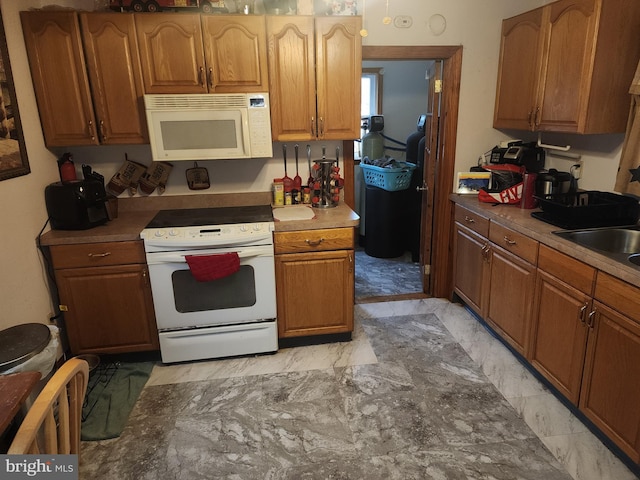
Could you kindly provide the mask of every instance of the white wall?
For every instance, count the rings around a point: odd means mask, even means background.
[[[457,170],[465,170],[476,162],[479,155],[505,138],[516,135],[497,131],[491,127],[497,69],[501,19],[549,2],[545,0],[429,0],[390,1],[390,16],[410,15],[414,21],[410,28],[402,29],[382,24],[387,0],[366,0],[365,20],[368,35],[362,42],[366,45],[460,45],[464,46],[456,164]],[[53,0],[32,0],[16,1],[0,0],[24,132],[32,172],[28,175],[0,182],[0,220],[4,234],[0,251],[0,299],[3,309],[0,319],[0,328],[27,322],[46,323],[53,310],[49,296],[45,271],[36,247],[36,237],[47,218],[42,194],[46,185],[58,180],[56,160],[64,150],[50,151],[44,147],[19,19],[18,10],[49,5]],[[273,178],[283,175],[281,144],[275,143],[273,160],[199,162],[200,166],[208,167],[212,182],[211,193],[224,193],[244,191],[268,191]],[[575,141],[585,153],[585,168],[581,187],[605,190],[612,189],[623,136],[593,136]],[[114,174],[124,159],[125,151],[131,159],[147,163],[151,160],[148,146],[130,147],[96,147],[70,148],[77,165],[87,163],[107,178]],[[184,172],[191,162],[175,165],[165,195],[191,193],[186,186]],[[446,30],[438,36],[429,31],[429,18],[437,12],[446,18]],[[90,0],[56,0],[58,4],[91,10],[94,2]],[[293,145],[289,144],[289,176],[293,176]],[[312,144],[312,158],[319,158],[321,144],[317,142]],[[306,158],[300,170],[303,178],[307,175]],[[327,142],[327,152],[334,152],[336,143]],[[59,119],[64,122],[64,111]]]

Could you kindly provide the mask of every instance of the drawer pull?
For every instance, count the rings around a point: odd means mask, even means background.
[[[594,322],[596,313],[596,309],[595,309],[589,313],[588,318],[587,326],[592,329],[594,328]]]
[[[511,239],[507,236],[505,235],[503,240],[504,240],[507,245],[516,245],[517,243],[516,241]]]
[[[318,239],[320,240],[311,241],[313,240],[306,239],[305,242],[310,246],[317,246],[321,244],[325,239],[323,238]]]
[[[474,219],[470,217],[465,215],[464,220],[466,221],[464,222],[471,223],[469,224],[475,223],[475,219]]]
[[[89,252],[88,257],[93,258],[99,258],[106,257],[111,255],[111,252],[105,252],[103,253],[90,253]]]

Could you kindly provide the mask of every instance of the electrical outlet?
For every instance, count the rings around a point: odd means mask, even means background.
[[[412,25],[413,21],[411,16],[405,15],[399,15],[394,18],[394,23],[395,27],[400,28],[410,28]]]
[[[577,163],[571,166],[570,172],[573,176],[576,179],[580,179],[582,175],[583,171],[581,163]]]

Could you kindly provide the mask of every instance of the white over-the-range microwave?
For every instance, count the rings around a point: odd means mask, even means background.
[[[265,158],[273,156],[269,99],[268,93],[252,93],[248,94],[167,94],[145,95],[144,99],[153,161],[178,161],[222,159]]]

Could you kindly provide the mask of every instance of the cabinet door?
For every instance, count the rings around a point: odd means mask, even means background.
[[[539,270],[537,274],[531,335],[531,345],[528,358],[532,365],[541,373],[567,398],[576,406],[579,398],[587,339],[588,329],[586,323],[587,316],[591,309],[591,297],[543,271]]]
[[[323,252],[275,255],[275,263],[277,294],[278,328],[280,338],[324,334],[353,332],[354,280],[354,258],[353,249]]]
[[[489,293],[486,320],[495,327],[505,340],[520,354],[525,355],[527,350],[530,330],[531,308],[535,283],[536,267],[494,244],[490,244],[491,253],[490,257]]]
[[[482,317],[485,316],[486,295],[488,288],[489,274],[488,251],[487,253],[488,243],[487,239],[477,234],[456,222],[455,225],[454,250],[454,290],[463,300],[466,304]]]
[[[66,306],[64,317],[72,354],[89,353],[117,353],[158,349],[158,339],[150,287],[146,265],[122,265],[113,266],[66,269],[56,270],[56,276],[61,304]]]
[[[171,13],[163,12],[162,14],[152,13],[142,13],[134,15],[138,41],[145,93],[154,94],[207,93],[206,75],[200,18],[199,14]]]
[[[48,147],[61,146],[98,144],[94,114],[83,53],[79,24],[77,14],[71,11],[22,11],[20,14],[27,52],[45,143]]]
[[[593,318],[592,330],[589,336],[579,409],[599,428],[608,436],[635,462],[640,462],[640,410],[637,405],[640,394],[640,325],[629,318],[620,314],[598,302],[594,301],[595,314]]]
[[[545,19],[546,37],[547,41],[543,53],[545,60],[542,66],[542,76],[536,104],[539,108],[536,118],[537,130],[576,132],[585,124],[596,40],[596,0],[560,0],[548,5],[548,15]]]
[[[360,137],[361,70],[362,59],[361,50],[361,18],[356,16],[348,17],[325,16],[316,18],[316,71],[317,93],[317,135],[319,139],[336,140],[352,140]]]
[[[542,27],[543,9],[539,8],[518,16],[503,21],[496,100],[494,115],[494,128],[511,128],[525,130],[530,130],[534,128],[535,105],[542,58],[543,35],[541,33]]]
[[[98,132],[101,144],[137,144],[148,143],[146,122],[144,113],[142,77],[138,57],[138,50],[133,16],[116,13],[104,13],[92,14],[84,13],[80,15],[86,57],[98,126]]]
[[[316,98],[314,36],[314,26],[313,17],[281,16],[267,16],[267,30],[272,136],[275,141],[309,141],[316,139]]]
[[[207,73],[207,80],[210,93],[225,93],[268,92],[268,78],[266,48],[266,30],[264,16],[230,15],[201,15]]]

